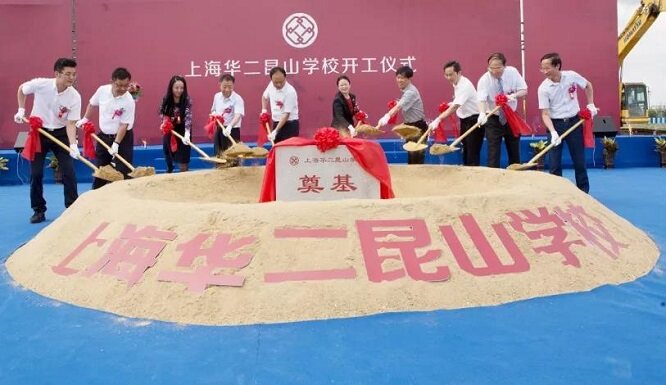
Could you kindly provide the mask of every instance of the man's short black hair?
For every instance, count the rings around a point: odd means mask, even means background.
[[[276,73],[280,72],[281,73],[286,77],[287,75],[285,69],[281,67],[277,66],[271,69],[269,73],[269,77],[272,78],[272,76]]]
[[[489,63],[493,60],[500,60],[503,66],[506,66],[506,58],[504,54],[500,52],[495,52],[490,55],[487,61]]]
[[[450,67],[453,67],[453,69],[456,73],[460,73],[461,71],[461,67],[458,61],[453,60],[446,63],[443,68],[445,70]]]
[[[403,76],[409,79],[413,77],[414,73],[414,71],[408,66],[400,66],[396,71],[396,76],[402,75]]]
[[[60,58],[55,61],[54,66],[54,71],[61,72],[62,72],[65,67],[70,67],[75,68],[77,65],[76,61],[70,58]]]
[[[235,78],[233,75],[224,73],[226,74],[222,74],[219,79],[219,82],[228,81],[232,81],[230,82],[235,83]]]
[[[112,76],[111,77],[112,81],[119,80],[124,80],[128,79],[131,80],[131,75],[129,71],[126,68],[122,67],[118,67],[112,72]]]
[[[556,67],[561,70],[562,63],[561,58],[559,54],[554,52],[553,52],[545,54],[541,59],[540,62],[544,60],[549,59],[550,62],[552,66]]]

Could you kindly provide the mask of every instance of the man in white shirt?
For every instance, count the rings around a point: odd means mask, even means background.
[[[273,130],[268,137],[276,143],[299,135],[299,121],[298,100],[296,90],[286,80],[286,72],[284,68],[280,67],[275,67],[270,70],[269,76],[271,80],[267,87],[262,95],[262,113],[266,113],[270,107],[273,124]]]
[[[449,104],[449,108],[441,113],[436,119],[431,122],[429,126],[432,130],[436,129],[442,120],[447,118],[454,113],[459,117],[460,123],[461,135],[465,133],[473,126],[477,123],[479,114],[477,93],[472,82],[461,74],[461,65],[456,61],[450,61],[444,65],[444,75],[454,88],[454,100]],[[462,141],[463,149],[462,147],[463,163],[467,166],[480,166],[480,154],[484,136],[484,129],[482,125],[476,129]]]
[[[230,136],[236,141],[240,142],[240,131],[242,120],[244,116],[244,101],[242,97],[234,91],[235,80],[234,76],[227,74],[220,75],[219,84],[220,92],[215,93],[210,115],[218,115],[223,117],[225,129],[216,129],[214,140],[215,153],[219,155],[229,148],[232,144]]]
[[[131,80],[131,75],[127,69],[119,67],[112,72],[111,83],[99,87],[90,100],[83,118],[75,124],[79,128],[89,121],[93,109],[99,109],[99,126],[100,132],[96,135],[112,149],[108,150],[100,144],[96,143],[96,156],[95,163],[99,167],[111,164],[115,155],[119,155],[129,162],[133,162],[133,135],[132,128],[135,116],[135,102],[128,90]],[[115,168],[127,178],[130,171],[122,162],[115,162]],[[94,178],[92,188],[97,189],[110,182],[99,178]]]
[[[561,164],[562,150],[560,135],[579,120],[578,114],[580,110],[577,94],[578,88],[583,88],[587,99],[587,108],[594,117],[599,111],[594,104],[593,88],[590,82],[574,71],[561,71],[562,62],[558,53],[548,53],[541,58],[541,71],[546,78],[538,88],[538,99],[542,120],[549,131],[550,140],[555,146],[550,151],[550,174],[562,176],[562,168]],[[589,181],[586,168],[583,129],[579,127],[564,138],[574,165],[577,188],[587,193],[589,192]]]
[[[520,163],[520,137],[515,137],[507,123],[506,118],[501,110],[496,114],[486,117],[487,112],[495,108],[495,97],[499,94],[505,94],[509,100],[508,105],[515,111],[517,107],[519,98],[527,95],[527,84],[516,68],[511,66],[506,66],[506,57],[501,53],[497,52],[490,55],[488,59],[488,71],[478,80],[477,91],[479,102],[479,113],[478,122],[485,126],[486,139],[488,140],[488,167],[500,168],[501,143],[504,138],[508,156],[509,164]]]
[[[45,221],[46,202],[43,196],[43,177],[44,161],[47,153],[51,150],[57,159],[63,178],[65,207],[69,207],[78,197],[76,178],[72,158],[77,159],[80,154],[77,144],[75,122],[80,119],[81,107],[81,96],[73,87],[76,77],[76,62],[68,58],[58,58],[54,65],[55,78],[35,78],[20,85],[17,92],[18,110],[14,117],[15,122],[22,123],[25,116],[25,106],[27,95],[35,94],[31,116],[36,116],[42,119],[44,129],[61,141],[69,144],[70,149],[69,153],[42,135],[40,137],[42,151],[35,154],[35,158],[31,163],[31,179],[30,192],[31,206],[34,212],[30,219],[30,223],[39,223]]]

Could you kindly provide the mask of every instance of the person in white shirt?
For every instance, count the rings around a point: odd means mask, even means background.
[[[215,154],[220,155],[232,145],[229,135],[238,143],[240,140],[240,132],[242,120],[245,114],[244,107],[244,101],[242,97],[234,91],[235,81],[234,75],[226,74],[220,75],[219,84],[220,91],[214,95],[213,102],[211,109],[211,115],[217,115],[222,116],[224,123],[224,129],[217,128],[215,132],[214,143]]]
[[[594,104],[593,86],[589,81],[574,71],[563,71],[561,57],[556,53],[548,53],[541,58],[540,69],[546,78],[538,88],[538,99],[542,120],[549,133],[551,143],[555,145],[550,151],[550,174],[562,176],[562,168],[561,164],[562,150],[560,135],[579,120],[578,114],[580,110],[577,94],[578,88],[583,88],[587,99],[587,108],[594,117],[599,111]],[[564,140],[567,146],[574,165],[576,183],[578,188],[586,193],[589,193],[589,180],[586,168],[583,129],[579,127],[566,136]]]
[[[135,102],[128,90],[131,80],[131,75],[127,69],[119,67],[112,72],[110,84],[100,86],[90,100],[83,118],[75,124],[79,128],[89,121],[94,109],[99,109],[99,126],[100,132],[96,135],[112,149],[108,150],[100,144],[96,142],[96,157],[95,162],[98,167],[109,165],[113,161],[113,157],[117,154],[129,162],[133,162],[133,139],[132,128],[135,116]],[[115,168],[122,173],[126,179],[130,178],[127,174],[131,171],[121,162],[116,162]],[[94,178],[92,188],[97,189],[110,182],[99,178]]]
[[[262,95],[262,114],[267,112],[270,105],[270,107],[273,124],[273,130],[268,137],[276,143],[299,135],[299,117],[298,100],[296,90],[287,82],[285,69],[281,67],[274,67],[269,71],[270,82]]]
[[[506,57],[501,53],[497,52],[490,55],[488,59],[488,71],[479,80],[477,86],[477,92],[479,100],[479,113],[478,122],[485,126],[486,138],[488,142],[488,167],[500,168],[501,143],[504,138],[508,156],[509,164],[520,163],[520,137],[515,137],[507,123],[506,118],[501,110],[497,113],[487,118],[486,116],[489,111],[495,108],[495,97],[499,94],[505,94],[509,100],[508,105],[515,111],[517,107],[519,98],[527,95],[527,84],[516,68],[506,65]]]
[[[30,223],[39,223],[45,221],[46,202],[43,196],[43,177],[44,161],[47,153],[51,150],[57,159],[63,178],[65,207],[69,207],[78,197],[76,178],[72,158],[77,159],[80,154],[77,144],[75,122],[80,119],[81,109],[81,96],[73,86],[76,79],[76,61],[68,58],[58,58],[54,65],[55,78],[35,78],[20,85],[17,92],[18,110],[14,117],[15,122],[22,123],[25,118],[25,106],[27,95],[34,94],[33,108],[31,114],[42,119],[44,129],[61,141],[69,144],[70,149],[69,153],[42,135],[40,137],[42,151],[35,154],[35,158],[31,163],[31,175],[30,194],[31,206],[34,212],[30,219]]]
[[[430,123],[429,127],[433,130],[437,128],[441,121],[447,118],[454,113],[458,116],[460,123],[461,135],[465,133],[473,126],[477,123],[479,114],[477,93],[475,88],[471,81],[461,74],[461,65],[456,61],[449,61],[444,66],[444,76],[450,82],[454,89],[454,100],[449,104],[449,108],[441,113],[437,118]],[[484,136],[484,129],[482,125],[476,129],[462,141],[462,146],[463,164],[467,166],[480,166],[480,154]]]

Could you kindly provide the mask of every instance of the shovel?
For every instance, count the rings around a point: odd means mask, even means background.
[[[401,124],[396,126],[391,130],[395,133],[402,138],[406,140],[417,136],[421,133],[421,129],[417,127],[409,125],[403,124]]]
[[[251,148],[252,153],[246,157],[250,158],[264,158],[268,156],[269,151],[267,150],[263,147],[258,146],[256,147]],[[271,138],[270,140],[270,135],[271,131],[269,127],[268,123],[267,121],[264,125],[265,129],[266,129],[268,138],[271,143],[272,146],[274,146],[274,142]]]
[[[202,160],[214,163],[223,164],[227,163],[228,162],[224,159],[211,157],[202,150],[197,146],[194,143],[190,142],[190,146],[202,156]],[[171,133],[184,142],[184,137],[174,130],[172,130]]]
[[[119,172],[110,166],[104,166],[100,168],[97,167],[92,163],[81,155],[78,155],[77,159],[93,170],[93,176],[107,181],[112,182],[124,179],[123,175]],[[70,148],[47,131],[42,128],[39,128],[38,131],[43,135],[52,141],[60,147],[69,153],[70,152]],[[28,123],[28,120],[24,118],[24,122]]]
[[[465,138],[469,135],[476,129],[481,125],[477,122],[464,133],[454,140],[451,145],[443,144],[434,144],[430,149],[430,154],[436,156],[442,155],[454,152],[460,150],[456,145],[460,144],[464,138]],[[499,110],[502,106],[497,106],[492,110],[485,115],[488,117],[492,115]]]
[[[133,178],[137,178],[145,176],[150,176],[155,174],[155,170],[154,167],[133,167],[128,161],[118,154],[113,155],[120,160],[123,164],[129,168],[131,172],[128,175]],[[92,137],[105,148],[110,151],[110,147],[94,133],[91,133]]]
[[[421,151],[427,148],[428,146],[429,145],[423,143],[431,131],[431,130],[430,126],[420,137],[417,142],[407,142],[403,145],[403,149],[409,152],[412,152]]]
[[[358,124],[356,128],[357,135],[361,134],[373,136],[377,136],[385,133],[377,127],[367,124]]]
[[[252,153],[249,155],[245,157],[249,158],[266,158],[270,152],[267,150],[262,146],[257,146],[252,148],[251,149]],[[272,147],[274,145],[274,141],[270,139],[270,134],[271,132],[269,127],[268,122],[265,122],[264,126],[267,132],[267,134],[268,138],[271,143]]]
[[[223,153],[226,156],[232,158],[243,157],[252,154],[253,152],[248,146],[241,142],[241,143],[236,142],[234,138],[230,135],[224,135],[232,142],[232,146]],[[215,119],[218,126],[224,131],[224,127],[221,122],[217,119]]]
[[[521,170],[526,170],[537,166],[536,161],[544,155],[551,149],[555,146],[551,143],[526,163],[522,164],[512,164],[507,167],[507,169],[520,171]],[[565,131],[561,136],[560,134],[560,139],[563,139],[572,132],[579,126],[584,123],[585,119],[581,119],[571,127]]]

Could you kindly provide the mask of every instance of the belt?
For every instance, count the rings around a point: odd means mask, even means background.
[[[114,138],[116,137],[116,134],[107,134],[103,132],[100,131],[98,135],[99,136],[101,137]]]
[[[551,121],[554,122],[577,122],[579,119],[577,115],[576,116],[565,118],[551,118]]]
[[[64,127],[55,128],[41,127],[50,132],[56,132],[60,130],[64,130],[66,128]]]

